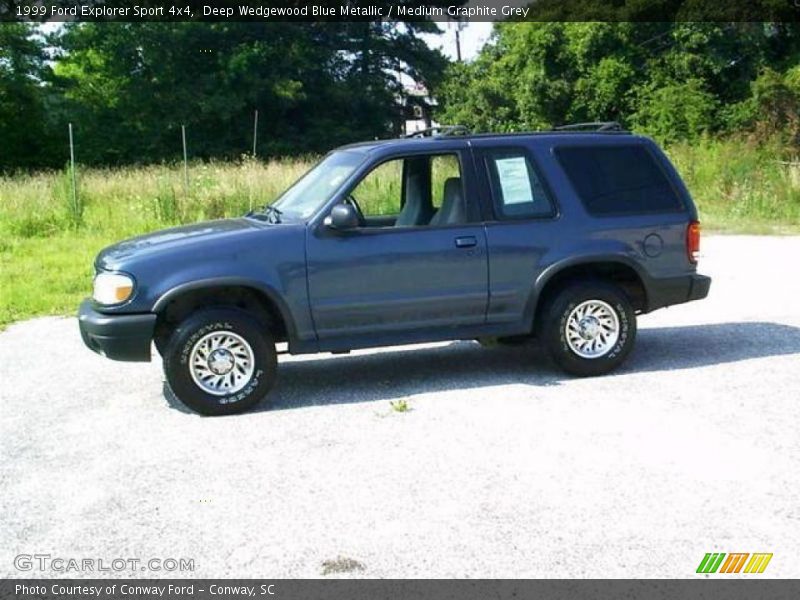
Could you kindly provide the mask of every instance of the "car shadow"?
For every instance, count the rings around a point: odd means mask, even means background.
[[[551,366],[537,345],[483,347],[475,342],[461,341],[442,346],[407,349],[387,349],[365,354],[301,358],[290,361],[280,361],[278,381],[270,396],[271,401],[256,407],[255,411],[290,409],[301,407],[398,399],[422,393],[467,389],[512,384],[535,386],[557,385],[572,378]],[[639,329],[636,347],[626,363],[615,374],[622,374],[689,369],[765,357],[800,353],[800,328],[769,322],[742,322],[660,328]],[[164,385],[164,394],[171,407],[183,411],[187,410]]]

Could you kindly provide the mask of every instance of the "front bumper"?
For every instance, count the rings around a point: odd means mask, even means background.
[[[153,314],[116,314],[112,315],[100,313],[93,309],[91,301],[87,299],[81,303],[79,310],[79,327],[82,338],[86,346],[92,350],[110,359],[122,361],[149,361],[151,357],[151,347],[157,316]]]

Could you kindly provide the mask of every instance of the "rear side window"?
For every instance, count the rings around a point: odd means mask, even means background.
[[[563,147],[555,149],[556,155],[586,209],[593,215],[634,214],[680,211],[683,207],[680,199],[662,170],[648,150],[644,146],[630,145],[623,146]]]
[[[543,185],[526,152],[522,150],[497,150],[486,153],[485,160],[491,185],[496,214],[501,218],[526,218],[549,217],[554,215],[553,204]]]

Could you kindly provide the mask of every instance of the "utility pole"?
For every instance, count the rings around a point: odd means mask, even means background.
[[[72,196],[73,216],[77,219],[79,215],[79,207],[77,193],[75,159],[73,133],[73,129],[71,121],[68,125],[70,150],[70,168],[71,172]]]
[[[448,21],[448,29],[451,24],[455,26],[455,31],[456,56],[458,63],[463,61],[460,36],[461,32],[467,24],[459,19],[461,18],[456,18]]]

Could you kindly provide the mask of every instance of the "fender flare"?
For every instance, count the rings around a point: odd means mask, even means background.
[[[297,339],[296,326],[290,310],[278,293],[271,287],[261,282],[243,277],[220,277],[196,280],[176,285],[160,295],[154,304],[151,312],[156,313],[160,312],[169,302],[185,293],[198,290],[225,287],[243,287],[250,288],[264,295],[277,309],[286,327],[288,337],[290,342]]]
[[[531,289],[525,306],[524,317],[526,322],[533,324],[541,293],[552,279],[567,269],[574,267],[601,263],[606,264],[615,264],[631,268],[636,273],[643,285],[646,297],[645,303],[650,294],[650,277],[640,265],[626,255],[614,253],[603,253],[566,258],[549,265],[540,273]]]

